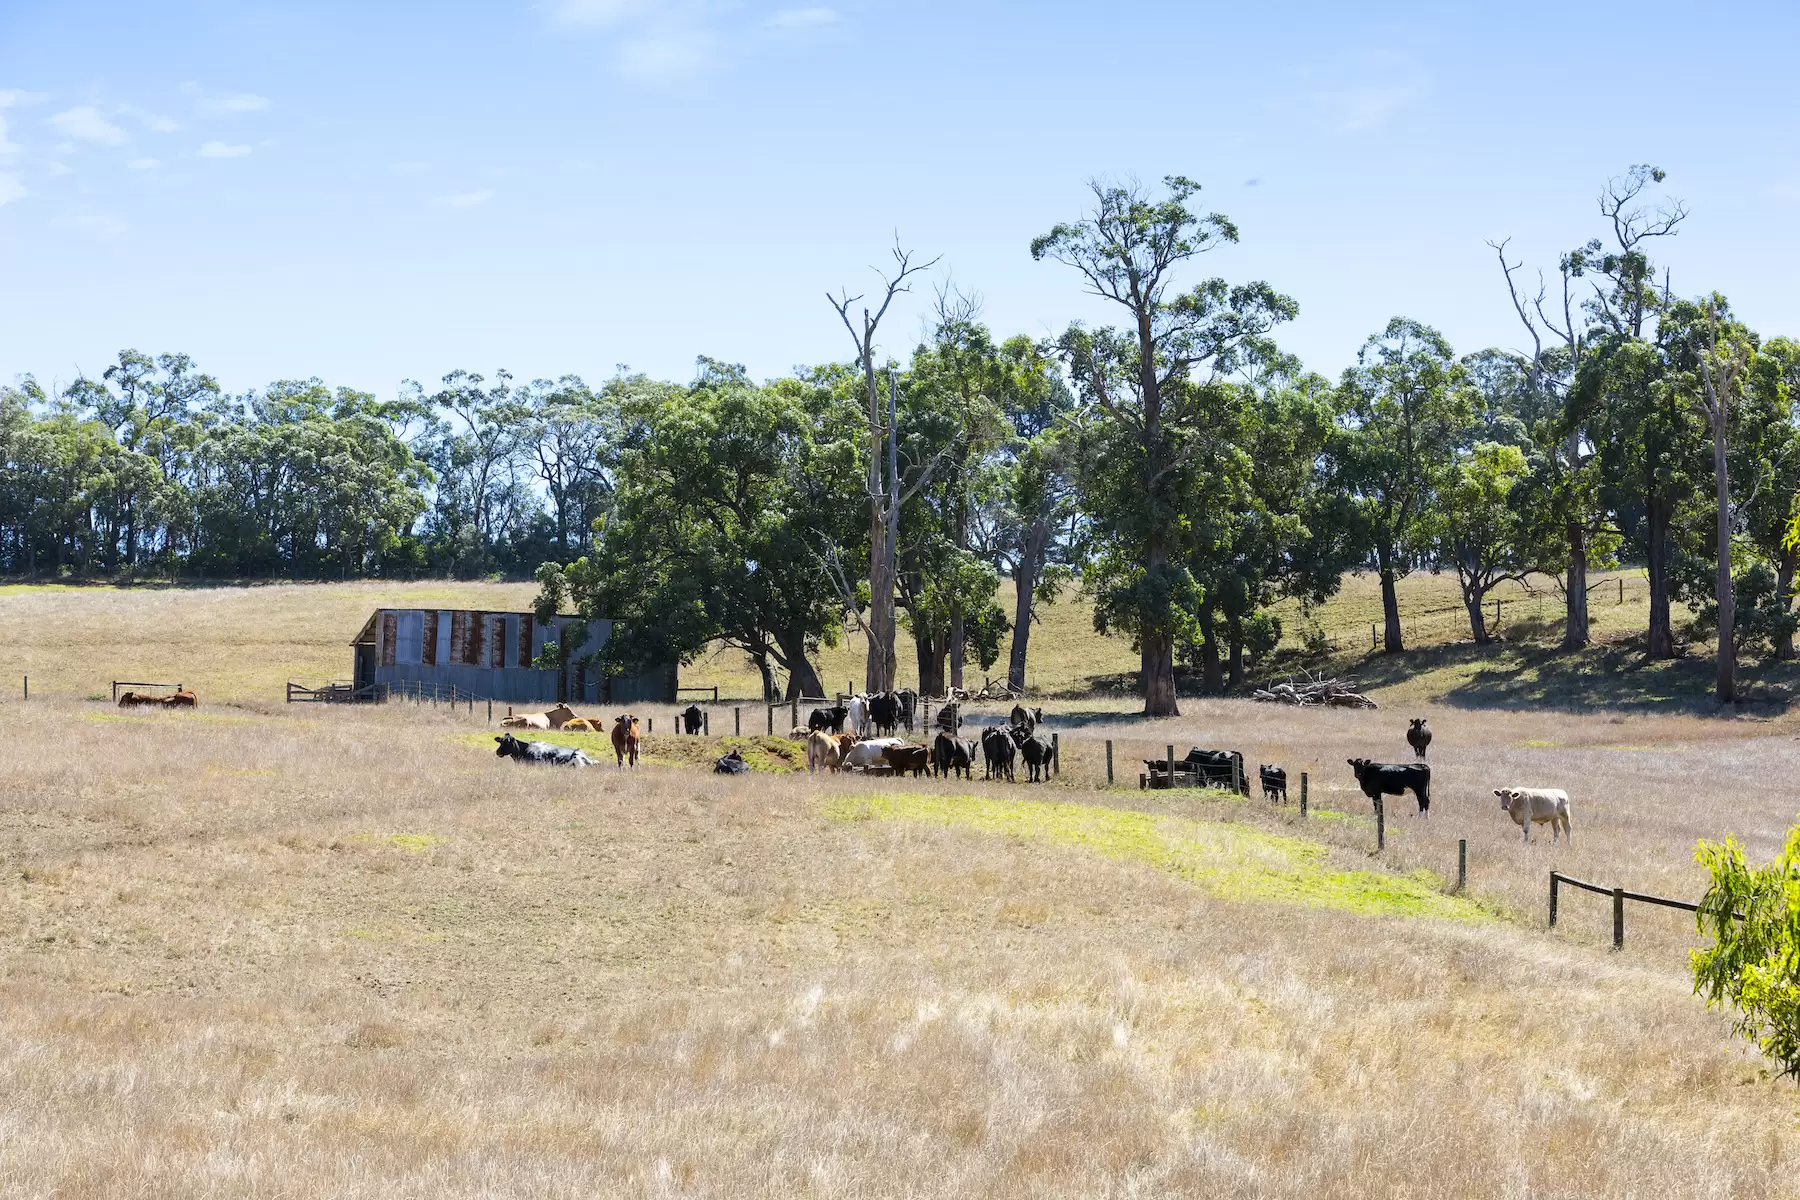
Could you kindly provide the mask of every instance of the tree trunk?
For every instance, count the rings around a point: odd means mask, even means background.
[[[1793,587],[1796,568],[1796,550],[1784,547],[1777,568],[1777,594],[1784,613],[1791,612]],[[1775,641],[1774,649],[1775,657],[1781,661],[1792,661],[1796,655],[1793,630],[1787,628],[1779,634]]]
[[[1244,683],[1244,643],[1241,617],[1234,612],[1227,615],[1227,634],[1229,651],[1227,688],[1231,690],[1240,689]]]
[[[966,649],[966,623],[960,608],[952,612],[947,650],[948,654],[950,682],[953,687],[962,688],[966,686],[964,680]]]
[[[873,694],[887,690],[894,622],[892,558],[888,538],[888,489],[885,482],[886,442],[882,409],[866,330],[862,358],[865,380],[869,442],[867,489],[870,501],[870,553],[869,562],[870,604],[866,630],[869,645],[865,674],[865,689]]]
[[[1731,539],[1730,485],[1727,452],[1727,415],[1722,388],[1713,422],[1717,539],[1717,597],[1719,613],[1716,672],[1716,699],[1723,704],[1734,703],[1736,658],[1735,631],[1735,598],[1732,571]]]
[[[1200,647],[1201,669],[1201,690],[1204,695],[1217,695],[1223,690],[1223,681],[1215,607],[1211,601],[1203,601],[1199,613],[1199,623],[1203,641]]]
[[[1670,517],[1662,511],[1660,498],[1652,496],[1646,515],[1648,530],[1647,561],[1647,578],[1649,594],[1649,618],[1646,647],[1647,657],[1652,660],[1672,659],[1675,653],[1671,619],[1668,572],[1669,542],[1668,526]]]
[[[915,612],[913,622],[913,634],[919,677],[919,692],[921,696],[938,697],[946,694],[945,682],[943,670],[944,652],[931,628],[919,619]]]
[[[1014,574],[1016,597],[1008,676],[1009,687],[1021,691],[1025,688],[1028,651],[1034,605],[1034,592],[1041,565],[1043,540],[1040,533],[1042,521],[1033,523],[1028,532]]]
[[[1161,426],[1160,381],[1157,374],[1157,346],[1149,311],[1140,309],[1138,316],[1140,387],[1143,409],[1144,485],[1151,526],[1146,541],[1146,572],[1152,583],[1168,571],[1168,556],[1163,523],[1168,519],[1160,515],[1156,497],[1163,484],[1161,470],[1165,451]],[[1161,611],[1141,613],[1141,672],[1145,701],[1144,715],[1154,717],[1179,716],[1173,664],[1173,620],[1165,602]]]
[[[777,639],[788,668],[789,674],[787,699],[795,699],[808,696],[818,697],[826,694],[815,669],[807,658],[805,651],[806,638],[803,630],[795,629],[777,632]]]
[[[1564,649],[1573,650],[1584,648],[1590,641],[1587,574],[1587,530],[1584,522],[1570,521],[1567,526],[1569,557],[1565,589],[1566,615],[1562,645]]]
[[[1395,577],[1390,549],[1384,545],[1377,548],[1378,568],[1384,616],[1384,653],[1399,653],[1404,650],[1403,637],[1398,608]]]
[[[761,678],[763,701],[771,705],[777,699],[777,690],[772,667],[766,650],[750,652],[750,656]]]
[[[1476,645],[1489,645],[1490,637],[1485,624],[1485,593],[1476,589],[1470,584],[1464,583],[1461,588],[1463,601],[1469,619],[1472,637]]]

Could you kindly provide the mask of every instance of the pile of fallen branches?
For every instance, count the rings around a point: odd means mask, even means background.
[[[1256,702],[1281,703],[1296,706],[1330,706],[1369,709],[1378,709],[1377,702],[1359,692],[1357,681],[1352,677],[1326,677],[1303,672],[1285,682],[1254,691],[1252,697]]]

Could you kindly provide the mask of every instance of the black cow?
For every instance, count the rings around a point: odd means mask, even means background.
[[[749,765],[742,757],[738,750],[734,748],[716,760],[714,768],[715,773],[725,775],[735,775],[747,773],[750,769]]]
[[[690,705],[679,714],[685,733],[690,736],[697,735],[701,732],[704,722],[704,717],[700,708],[696,705]]]
[[[1239,794],[1248,797],[1250,793],[1242,752],[1192,748],[1184,758],[1176,761],[1175,769],[1194,773],[1196,786],[1236,789]],[[1151,772],[1167,774],[1170,766],[1165,760],[1144,760]]]
[[[829,708],[813,709],[809,717],[808,728],[812,731],[825,731],[833,733],[843,733],[843,723],[849,714],[846,706],[839,704]]]
[[[995,779],[1003,775],[1010,782],[1016,782],[1014,763],[1017,750],[1015,743],[1005,730],[998,727],[988,727],[983,732],[980,739],[985,763],[984,778]]]
[[[1432,740],[1433,736],[1425,718],[1412,718],[1406,736],[1408,742],[1418,759],[1423,760],[1428,757],[1428,748]]]
[[[583,767],[595,765],[592,760],[579,749],[542,742],[523,741],[508,733],[494,738],[497,743],[496,756],[511,758],[519,762]]]
[[[1012,726],[1023,726],[1028,732],[1033,732],[1044,720],[1042,707],[1027,708],[1016,703],[1010,714],[1010,718]]]
[[[972,779],[972,766],[976,743],[952,737],[948,732],[940,732],[934,740],[932,748],[932,765],[935,773],[948,778],[953,772],[963,777]]]
[[[1047,782],[1053,755],[1052,742],[1042,734],[1034,734],[1023,725],[1013,727],[1010,732],[1011,739],[1015,742],[1028,767],[1028,782]]]
[[[960,724],[958,717],[960,704],[956,702],[947,703],[940,709],[936,722],[939,729],[952,733],[956,732]]]
[[[1259,768],[1263,799],[1285,804],[1287,797],[1286,771],[1278,766],[1260,763]]]
[[[900,722],[900,703],[896,693],[889,691],[869,697],[868,703],[869,716],[879,736],[891,736]]]
[[[1365,795],[1373,801],[1385,795],[1402,796],[1408,790],[1414,792],[1420,815],[1428,815],[1431,773],[1429,765],[1424,763],[1390,764],[1376,763],[1366,759],[1349,759],[1348,763],[1352,768],[1358,783]]]
[[[918,707],[918,693],[914,690],[909,688],[899,690],[896,695],[900,708],[900,716],[902,722],[909,733],[913,732],[915,724],[915,717]]]

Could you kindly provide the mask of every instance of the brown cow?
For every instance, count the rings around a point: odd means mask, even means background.
[[[198,703],[196,694],[190,691],[179,691],[160,698],[158,702],[165,707],[183,707],[198,708]]]
[[[504,717],[501,722],[502,728],[520,728],[542,730],[562,729],[575,715],[574,711],[565,704],[560,703],[553,708],[542,713],[517,714]]]
[[[822,731],[812,731],[808,734],[806,747],[807,767],[809,773],[816,773],[823,768],[835,772],[840,768],[842,750],[836,737]]]
[[[626,713],[617,717],[611,731],[611,741],[617,757],[619,767],[624,767],[628,760],[632,767],[638,766],[640,733],[638,719]]]
[[[597,721],[593,718],[575,717],[566,722],[561,729],[566,732],[586,732],[597,733],[604,731],[604,725],[602,721]]]

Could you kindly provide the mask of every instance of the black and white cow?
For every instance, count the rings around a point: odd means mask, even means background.
[[[582,767],[596,765],[585,753],[578,749],[545,742],[536,742],[520,740],[509,733],[496,737],[497,747],[495,755],[514,759],[519,762]]]

